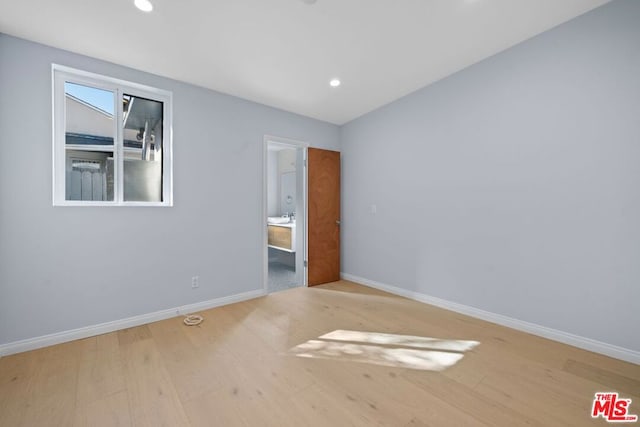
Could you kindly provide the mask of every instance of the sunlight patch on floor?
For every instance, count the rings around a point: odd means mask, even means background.
[[[343,330],[336,330],[319,337],[319,339],[337,341],[359,342],[363,343],[389,345],[417,348],[426,348],[434,350],[439,350],[463,352],[471,350],[479,344],[479,341],[457,340],[450,340],[416,336],[383,333]]]
[[[421,370],[436,371],[441,371],[458,363],[464,356],[464,352],[471,350],[481,343],[477,341],[441,339],[415,336],[359,331],[336,330],[289,349],[289,354],[299,357],[310,358],[330,359]]]

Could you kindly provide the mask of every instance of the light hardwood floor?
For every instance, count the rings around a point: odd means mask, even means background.
[[[348,282],[344,281],[313,288],[299,288],[203,312],[206,321],[198,327],[184,327],[181,317],[25,353],[0,358],[0,426],[344,426],[348,425],[433,426],[608,425],[603,419],[591,420],[590,411],[595,391],[616,391],[633,400],[630,412],[640,414],[640,367]],[[317,358],[297,357],[289,350],[310,340],[324,342],[318,337],[338,329],[455,340],[477,340],[480,344],[466,352],[446,351],[464,356],[455,365],[440,371],[401,368],[393,365],[409,359],[387,357],[388,366],[348,360],[358,356],[358,343],[341,353]],[[373,351],[360,356],[381,360],[394,345],[369,343]],[[401,347],[416,347],[408,340]]]

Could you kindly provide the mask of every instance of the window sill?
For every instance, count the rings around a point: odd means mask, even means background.
[[[173,202],[125,202],[117,203],[119,202],[87,201],[55,201],[53,204],[54,207],[173,207]]]

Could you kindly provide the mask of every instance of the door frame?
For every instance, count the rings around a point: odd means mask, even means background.
[[[296,229],[296,233],[302,231],[303,235],[303,243],[302,253],[303,259],[302,286],[307,288],[308,284],[307,270],[308,268],[308,261],[307,257],[308,251],[308,191],[307,148],[309,148],[309,144],[303,141],[270,135],[265,134],[263,138],[262,157],[263,168],[262,203],[261,221],[263,264],[263,288],[266,294],[268,294],[268,227],[267,223],[268,211],[268,148],[269,142],[291,146],[291,148],[302,149],[303,155],[303,184],[303,202],[304,212],[302,216],[303,220],[303,230]],[[296,228],[298,225],[298,221],[299,215],[296,211]]]

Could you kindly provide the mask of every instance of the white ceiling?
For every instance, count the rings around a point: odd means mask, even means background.
[[[153,0],[154,12],[146,14],[137,10],[131,0],[0,0],[0,32],[20,37],[198,85],[289,111],[337,124],[344,123],[609,1],[605,0],[319,0],[310,6],[301,0]],[[327,83],[334,77],[342,79],[342,86],[332,89]]]

